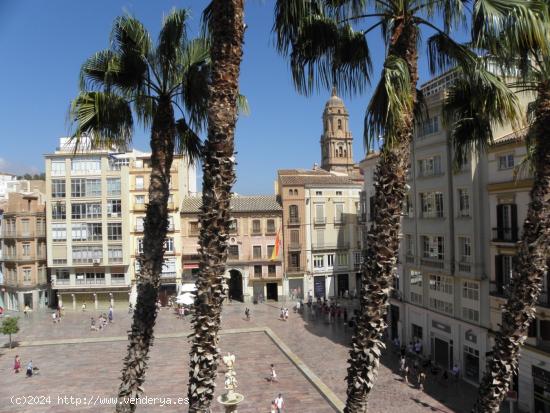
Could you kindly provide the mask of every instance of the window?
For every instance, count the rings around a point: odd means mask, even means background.
[[[276,230],[275,229],[275,220],[273,219],[268,219],[267,222],[267,234],[275,234]]]
[[[165,259],[163,263],[161,276],[166,277],[174,277],[176,274],[176,264],[175,259],[171,258],[169,259]]]
[[[27,284],[31,282],[31,276],[32,272],[31,268],[24,268],[22,269],[23,277],[23,282]]]
[[[274,265],[268,265],[268,276],[271,277],[275,277],[276,275],[276,266]]]
[[[498,166],[499,170],[501,170],[510,169],[514,167],[514,154],[507,154],[498,157]]]
[[[423,246],[423,257],[431,259],[444,260],[444,241],[443,237],[439,236],[422,236]]]
[[[412,200],[410,194],[407,194],[405,197],[405,206],[404,208],[406,216],[410,217],[408,218],[413,218],[414,216],[414,210]]]
[[[430,307],[436,310],[437,311],[445,313],[452,315],[453,313],[453,304],[449,302],[438,299],[431,297],[430,298],[429,303]]]
[[[324,210],[324,204],[315,204],[315,223],[321,224],[325,223]]]
[[[121,182],[120,178],[107,178],[107,196],[119,196],[121,193]]]
[[[102,241],[102,223],[73,223],[71,229],[72,241]]]
[[[108,257],[109,263],[122,263],[123,261],[123,251],[122,246],[109,246],[108,249]]]
[[[71,206],[71,218],[74,219],[100,218],[101,218],[101,204],[97,203],[73,203]]]
[[[80,273],[76,273],[76,284],[105,284],[105,274],[103,273],[97,272],[82,272]]]
[[[343,192],[342,194],[342,191],[336,191],[336,196],[342,196]]]
[[[418,161],[418,173],[419,177],[423,177],[440,175],[442,173],[441,164],[441,156],[433,156],[428,158],[424,159]]]
[[[375,219],[376,206],[375,205],[375,196],[371,196],[369,199],[369,219],[370,221],[374,221]]]
[[[470,216],[470,208],[469,193],[467,189],[458,189],[459,212],[459,217],[465,217]]]
[[[262,266],[260,265],[254,265],[254,277],[257,278],[261,278],[262,276]]]
[[[475,301],[479,301],[479,284],[475,282],[469,281],[464,281],[463,284],[462,293],[462,297],[469,300]]]
[[[237,219],[231,219],[229,223],[229,233],[233,234],[237,234],[238,232],[238,223]]]
[[[437,133],[439,130],[439,118],[438,116],[434,116],[434,117],[426,119],[425,121],[421,123],[416,125],[417,131],[417,137],[420,138],[430,134]]]
[[[498,240],[515,242],[518,238],[517,211],[517,204],[497,204],[497,228],[495,228],[496,234],[495,232],[494,237]]]
[[[168,231],[173,231],[174,229],[174,217],[172,216],[168,216]]]
[[[355,266],[359,266],[362,264],[363,260],[362,253],[358,251],[357,251],[355,252],[354,253],[354,264]]]
[[[69,284],[70,282],[70,274],[68,270],[61,269],[57,269],[55,272],[55,283],[58,284]]]
[[[30,243],[23,243],[22,246],[23,256],[25,257],[29,257],[30,255],[31,246]]]
[[[315,231],[316,237],[316,246],[319,247],[323,247],[325,243],[324,238],[324,231],[323,229],[319,229]]]
[[[108,234],[108,240],[122,240],[122,223],[109,223],[107,224]]]
[[[66,171],[65,164],[65,160],[55,161],[52,160],[51,165],[51,176],[65,176],[65,169]]]
[[[261,259],[262,257],[262,250],[261,246],[253,246],[253,259]]]
[[[315,194],[317,196],[322,196],[323,194],[323,192],[321,191],[316,191]]]
[[[139,254],[143,253],[144,249],[143,248],[143,238],[138,238],[137,241],[137,250],[138,254]]]
[[[66,208],[65,203],[61,203],[60,202],[56,203],[52,203],[52,219],[55,220],[62,220],[66,219]]]
[[[120,171],[123,165],[129,165],[129,159],[127,158],[119,158],[109,157],[109,170],[114,171]]]
[[[168,237],[167,239],[166,237],[164,244],[165,252],[174,252],[174,242],[173,238]]]
[[[405,234],[405,238],[404,236],[405,242],[405,255],[409,256],[413,256],[414,255],[413,250],[413,239],[411,234]]]
[[[143,195],[135,195],[135,204],[138,205],[143,205],[145,202],[145,196]]]
[[[439,218],[443,217],[443,194],[440,192],[431,192],[429,193],[421,193],[420,195],[422,215],[423,218]]]
[[[254,219],[252,222],[252,234],[261,234],[261,221],[257,219]]]
[[[296,205],[289,205],[289,223],[292,224],[299,223],[298,208],[298,206]]]
[[[463,316],[464,319],[476,322],[480,321],[479,320],[479,311],[470,308],[464,307],[462,309]]]
[[[140,190],[144,189],[144,177],[142,176],[136,176],[135,179],[135,188],[136,190]]]
[[[191,236],[195,236],[199,234],[199,222],[197,221],[191,221],[193,222],[189,222],[189,235]]]
[[[102,246],[72,246],[72,259],[74,264],[83,263],[100,263],[102,259]]]
[[[495,258],[496,272],[495,270],[496,281],[498,293],[502,294],[506,294],[508,291],[509,285],[513,276],[513,269],[514,265],[515,257],[511,255],[496,255]]]
[[[120,217],[121,215],[121,200],[118,200],[111,199],[107,200],[107,216],[110,217]]]
[[[29,235],[30,231],[29,223],[29,219],[22,219],[21,221],[21,225],[22,229],[21,232],[25,235]]]
[[[230,245],[228,248],[228,258],[231,259],[238,259],[239,257],[239,246],[237,245]]]
[[[138,232],[142,232],[144,229],[144,217],[137,217],[136,220],[136,231]]]
[[[76,198],[77,197],[84,197],[86,194],[86,180],[82,178],[74,178],[72,179],[71,180],[71,196]]]
[[[410,299],[411,303],[422,305],[423,304],[422,295],[411,291],[410,294]]]
[[[414,288],[422,289],[423,280],[423,276],[421,272],[415,270],[411,270],[410,273],[410,286]]]
[[[339,224],[344,223],[344,204],[340,203],[336,204],[334,204],[335,210],[334,224]]]
[[[101,170],[101,158],[73,158],[71,161],[71,173],[75,175],[95,174],[99,174]]]
[[[62,198],[66,196],[66,193],[65,180],[61,179],[53,179],[51,182],[52,198]]]
[[[144,164],[142,159],[136,159],[134,163],[135,168],[140,168],[140,169],[144,167]]]
[[[322,255],[314,255],[313,259],[314,263],[314,268],[323,268],[324,266],[324,256]]]
[[[453,281],[452,277],[447,277],[439,275],[429,275],[430,281],[429,286],[430,290],[436,291],[451,295],[453,294]]]
[[[87,197],[100,197],[101,195],[101,180],[99,179],[87,179],[85,182],[85,192]]]
[[[290,253],[289,256],[289,266],[291,270],[295,270],[300,269],[300,254],[299,252],[297,253]]]
[[[67,239],[66,228],[66,224],[58,224],[54,223],[53,225],[52,223],[52,240],[55,241],[66,241]]]
[[[334,265],[334,254],[328,254],[327,257],[327,267],[333,267]]]
[[[117,285],[121,284],[125,284],[125,274],[123,273],[112,273],[111,276],[111,284],[117,284]]]
[[[348,265],[348,255],[345,253],[337,253],[336,256],[337,265],[340,266],[344,266]]]
[[[300,234],[299,230],[291,230],[290,233],[290,240],[291,248],[300,248]]]
[[[458,237],[459,251],[459,256],[460,262],[468,263],[471,259],[471,241],[469,237]]]

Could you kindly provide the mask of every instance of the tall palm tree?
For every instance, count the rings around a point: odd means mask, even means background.
[[[149,350],[153,342],[153,331],[157,315],[156,304],[164,253],[164,242],[167,232],[170,171],[175,151],[184,152],[191,162],[200,158],[202,145],[197,133],[203,127],[206,120],[207,83],[209,76],[209,42],[202,38],[188,40],[186,33],[187,10],[173,10],[164,19],[156,47],[144,26],[132,16],[120,16],[114,21],[109,48],[98,52],[84,62],[81,69],[81,92],[71,105],[71,115],[76,125],[74,136],[78,144],[81,136],[89,136],[94,147],[125,147],[131,140],[135,116],[146,127],[151,128],[151,167],[149,197],[144,224],[143,253],[139,256],[140,269],[137,279],[137,298],[121,380],[118,397],[117,412],[133,412],[136,405],[127,402],[129,398],[136,398],[142,395]],[[181,116],[176,120],[177,110]]]
[[[495,344],[479,389],[478,397],[473,412],[498,412],[510,386],[513,376],[518,370],[519,352],[526,339],[529,326],[535,317],[537,301],[541,291],[543,276],[548,269],[547,265],[550,254],[550,25],[548,2],[531,2],[531,9],[521,8],[511,13],[505,13],[497,7],[486,7],[477,15],[478,21],[487,28],[474,39],[478,49],[485,49],[492,65],[508,78],[509,86],[518,93],[527,93],[535,98],[528,108],[526,138],[534,179],[530,195],[530,200],[521,238],[518,244],[517,257],[506,303],[503,309],[501,327],[495,334]],[[518,114],[501,110],[505,102],[492,100],[492,90],[479,88],[475,81],[461,79],[451,89],[444,106],[453,131],[451,137],[457,156],[457,163],[461,163],[472,148],[479,151],[492,142],[491,125],[498,116],[514,122]]]
[[[278,51],[289,57],[295,86],[300,92],[307,93],[320,86],[329,87],[335,84],[342,90],[353,93],[363,91],[370,81],[371,61],[366,34],[380,26],[385,44],[385,58],[380,80],[374,91],[365,115],[365,141],[369,148],[373,139],[384,137],[374,178],[375,194],[375,210],[374,223],[368,231],[368,239],[364,257],[360,302],[361,309],[352,340],[347,379],[347,398],[345,412],[366,412],[368,395],[375,382],[381,353],[385,346],[381,336],[387,327],[386,320],[389,293],[393,283],[399,244],[400,221],[406,189],[406,176],[416,114],[420,112],[422,97],[417,92],[418,70],[418,48],[421,41],[420,32],[422,26],[436,32],[427,40],[431,73],[459,64],[465,75],[480,74],[477,78],[485,87],[494,82],[496,98],[514,101],[514,97],[501,83],[499,78],[490,74],[467,47],[456,43],[449,35],[451,29],[463,23],[467,17],[466,0],[278,0],[276,5],[274,30],[276,34]],[[436,27],[434,16],[439,16],[443,27]],[[475,14],[481,1],[471,1]],[[438,54],[440,47],[447,53]]]
[[[204,145],[202,204],[200,215],[199,253],[200,255],[199,276],[192,320],[194,329],[190,354],[190,365],[188,391],[189,405],[189,412],[209,412],[214,393],[217,367],[219,355],[218,342],[218,332],[220,328],[222,304],[227,286],[224,276],[227,253],[227,245],[230,222],[230,200],[232,186],[235,180],[234,162],[234,136],[237,117],[237,105],[239,100],[238,85],[244,35],[244,0],[213,0],[205,11],[205,16],[211,41],[211,79],[208,90],[208,102],[207,107],[208,121],[207,138]]]

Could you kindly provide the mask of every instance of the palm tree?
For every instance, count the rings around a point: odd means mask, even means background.
[[[70,113],[76,125],[74,136],[78,144],[82,136],[88,136],[94,147],[125,147],[131,140],[135,115],[145,127],[151,127],[151,167],[149,197],[144,224],[143,252],[138,259],[140,263],[140,273],[137,278],[137,298],[121,380],[118,397],[117,412],[134,412],[135,404],[127,403],[128,399],[141,396],[150,347],[153,343],[153,331],[157,315],[156,304],[164,253],[164,242],[167,232],[170,171],[175,151],[186,153],[190,162],[200,159],[202,145],[197,133],[205,123],[206,117],[207,84],[209,76],[209,42],[202,38],[188,40],[186,34],[187,10],[173,10],[164,19],[156,47],[144,26],[132,16],[120,16],[114,21],[109,48],[98,52],[85,61],[81,69],[81,92],[72,104]],[[181,111],[181,117],[177,121],[175,111]]]
[[[469,1],[453,0],[344,0],[340,1],[318,0],[277,0],[274,29],[277,37],[277,47],[281,54],[289,56],[295,86],[300,92],[307,93],[320,86],[327,87],[337,85],[340,89],[351,93],[362,92],[371,79],[371,59],[366,35],[380,26],[386,48],[386,54],[380,81],[375,88],[365,115],[365,144],[370,147],[373,139],[384,137],[380,157],[375,173],[375,209],[374,224],[369,228],[367,246],[363,252],[362,281],[360,296],[361,309],[352,340],[347,379],[347,398],[345,412],[366,412],[368,395],[375,382],[381,353],[385,346],[382,340],[382,335],[387,326],[385,319],[389,293],[393,283],[399,244],[400,221],[406,189],[406,174],[409,162],[409,147],[412,141],[416,114],[421,113],[422,97],[416,89],[418,78],[418,50],[422,25],[436,33],[427,40],[431,73],[460,64],[464,77],[478,73],[477,80],[485,87],[495,83],[495,98],[514,103],[514,95],[504,88],[498,77],[491,75],[468,48],[453,41],[449,34],[451,29],[463,23],[467,15],[465,4]],[[475,18],[483,0],[472,1]],[[437,14],[443,26],[439,29],[433,22]],[[475,34],[484,28],[483,24],[476,28]]]
[[[232,186],[235,180],[234,163],[234,136],[237,117],[237,105],[239,100],[238,85],[244,35],[244,0],[213,0],[205,11],[204,17],[207,23],[211,41],[211,79],[208,90],[208,135],[204,145],[202,204],[200,216],[199,252],[200,256],[199,275],[193,315],[192,319],[194,331],[190,353],[190,364],[188,394],[190,412],[209,412],[214,393],[217,367],[219,355],[218,342],[218,332],[220,328],[222,304],[227,286],[224,276],[227,253],[227,244],[230,222],[230,200]]]
[[[526,339],[529,326],[535,317],[537,300],[541,291],[543,276],[547,270],[550,241],[550,24],[548,5],[543,2],[532,2],[532,9],[520,8],[511,13],[505,13],[497,8],[486,8],[477,16],[479,21],[485,21],[486,30],[475,38],[477,47],[485,49],[492,65],[509,79],[509,86],[518,93],[527,93],[535,98],[528,108],[526,140],[534,179],[522,235],[518,244],[517,257],[506,304],[503,309],[500,331],[496,332],[493,350],[480,386],[474,412],[498,412],[510,386],[513,376],[518,370],[519,352]],[[492,89],[481,89],[475,81],[464,79],[455,83],[451,89],[445,104],[445,110],[453,131],[451,137],[459,165],[464,159],[464,154],[472,149],[482,150],[492,142],[491,124],[497,119],[517,122],[517,111],[502,110],[506,102],[492,100]]]

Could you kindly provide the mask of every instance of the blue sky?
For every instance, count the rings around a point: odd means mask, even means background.
[[[68,135],[67,112],[70,101],[78,92],[78,72],[83,61],[96,51],[107,47],[111,26],[115,17],[128,11],[144,22],[153,37],[157,36],[163,14],[175,7],[190,8],[193,16],[190,27],[190,38],[198,34],[201,11],[207,2],[200,0],[183,0],[178,2],[162,0],[119,1],[115,0],[76,1],[72,0],[33,1],[27,0],[0,0],[0,54],[2,58],[0,73],[2,84],[0,102],[0,171],[19,173],[44,171],[43,154],[54,151],[58,137]],[[247,26],[240,82],[241,92],[247,96],[251,109],[250,115],[239,118],[236,135],[237,167],[238,180],[234,188],[236,192],[244,194],[272,194],[277,168],[308,168],[320,160],[319,140],[322,131],[321,114],[331,91],[325,90],[308,97],[300,95],[294,90],[287,62],[275,52],[272,32],[274,0],[250,0],[246,2],[245,17]],[[371,93],[368,89],[363,96],[343,97],[350,114],[350,124],[354,139],[354,159],[359,162],[364,153],[362,138],[362,120]],[[370,39],[375,65],[373,79],[377,78],[383,56],[383,44],[377,32]],[[148,150],[148,133],[137,128],[133,144],[137,149]],[[421,82],[430,78],[421,64]]]

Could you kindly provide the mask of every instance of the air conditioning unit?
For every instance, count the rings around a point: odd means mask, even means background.
[[[101,260],[99,259],[94,259],[93,262],[94,265],[99,265],[101,262]]]

